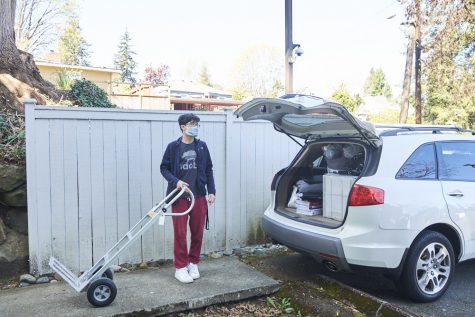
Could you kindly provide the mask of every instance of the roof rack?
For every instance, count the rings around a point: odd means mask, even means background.
[[[445,131],[446,132],[457,132],[470,133],[475,136],[475,130],[469,130],[458,127],[452,126],[416,126],[394,125],[377,125],[376,128],[389,128],[392,130],[387,130],[380,133],[379,136],[396,136],[400,133],[415,132],[422,132],[420,131],[430,132],[434,134],[440,134]]]

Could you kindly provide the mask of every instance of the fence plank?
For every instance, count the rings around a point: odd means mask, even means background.
[[[247,147],[250,143],[249,137],[245,133],[246,126],[240,120],[239,124],[240,128],[240,155],[239,159],[240,175],[240,181],[239,185],[240,189],[238,194],[240,202],[239,214],[240,216],[240,232],[239,237],[241,246],[246,239],[247,221],[247,216],[246,212],[247,208],[247,185],[246,181],[248,176],[247,173],[247,169],[249,156],[247,156]]]
[[[119,238],[125,235],[129,230],[130,221],[129,216],[129,190],[128,145],[128,140],[127,121],[123,122],[114,122],[115,130],[116,154],[116,173],[117,181],[116,185],[117,199],[117,225]],[[120,264],[127,263],[132,263],[130,253],[129,255],[128,251],[121,254],[118,261]]]
[[[104,174],[104,162],[103,121],[97,121],[95,120],[90,122],[91,144],[91,199],[92,233],[93,263],[97,262],[105,254],[106,248],[106,235],[107,225],[105,217],[105,205]]]
[[[90,122],[82,120],[77,122],[77,141],[78,151],[77,155],[78,161],[78,195],[79,199],[78,203],[79,209],[79,221],[78,225],[79,231],[79,257],[80,271],[86,271],[92,264],[93,255],[92,242],[92,208],[91,185],[91,157],[90,134]]]
[[[225,150],[225,127],[224,123],[213,123],[214,127],[213,133],[214,137],[213,143],[211,144],[210,151],[212,158],[214,167],[213,167],[215,182],[216,187],[217,185],[217,198],[216,203],[212,206],[214,210],[213,228],[214,236],[214,249],[220,251],[225,249],[226,243],[226,201],[228,198],[225,188],[226,167]]]
[[[163,139],[163,122],[151,122],[151,136],[152,174],[152,197],[154,205],[165,199],[166,184],[160,172],[160,166],[166,144]],[[153,226],[153,241],[154,253],[158,259],[165,259],[165,227],[157,225]]]
[[[26,150],[27,184],[28,224],[28,234],[29,252],[30,272],[33,274],[38,275],[39,263],[41,262],[38,243],[38,216],[37,193],[37,179],[36,175],[37,171],[36,158],[37,157],[36,148],[37,127],[35,114],[35,107],[36,101],[32,99],[25,99],[25,136]]]
[[[36,161],[37,170],[36,177],[42,182],[37,182],[37,186],[36,188],[37,194],[38,216],[37,221],[38,225],[38,252],[40,260],[38,267],[39,274],[43,274],[44,272],[48,271],[49,267],[48,263],[49,257],[52,253],[51,220],[50,177],[49,134],[49,120],[38,120],[35,127],[36,133],[36,150],[37,156],[35,157]]]
[[[140,178],[141,218],[153,207],[152,192],[151,144],[151,127],[150,122],[139,122],[140,166]],[[143,234],[142,241],[143,262],[155,261],[159,259],[155,251],[154,242],[154,234],[153,230],[149,230]]]
[[[117,162],[115,122],[109,121],[105,121],[103,124],[104,148],[104,204],[105,226],[105,247],[107,251],[119,240],[118,231],[118,208],[117,204],[118,200],[117,193]]]
[[[77,121],[73,120],[68,120],[64,126],[64,184],[64,208],[66,217],[65,228],[66,231],[65,242],[66,247],[64,257],[60,260],[69,268],[74,272],[79,273],[80,269],[79,240],[79,211],[78,188],[78,161],[77,138]]]
[[[50,144],[49,151],[51,171],[51,218],[55,220],[51,222],[52,246],[52,255],[58,259],[62,259],[65,257],[66,247],[65,202],[64,166],[64,152],[63,154],[64,145],[63,138],[64,134],[63,127],[63,122],[58,120],[50,120]]]
[[[140,127],[138,121],[132,121],[127,124],[128,138],[128,157],[129,185],[129,230],[141,219],[141,215],[140,180],[140,130],[139,132]],[[140,238],[130,245],[129,250],[130,259],[131,263],[142,263],[142,239]]]

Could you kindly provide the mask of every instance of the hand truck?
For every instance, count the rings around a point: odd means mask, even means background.
[[[88,270],[78,277],[63,265],[63,264],[53,257],[50,258],[49,265],[56,272],[73,288],[78,292],[83,292],[87,290],[87,299],[93,306],[100,307],[107,306],[113,302],[117,294],[117,288],[113,281],[113,273],[110,267],[122,252],[125,250],[138,238],[158,220],[160,225],[164,225],[166,216],[180,216],[187,215],[194,206],[195,200],[193,193],[188,187],[184,186],[180,189],[176,188],[159,203],[157,204],[131,229],[111,248],[106,253],[103,257],[99,260]],[[190,206],[186,211],[179,213],[167,213],[167,208],[175,202],[185,191],[189,193],[191,200]]]

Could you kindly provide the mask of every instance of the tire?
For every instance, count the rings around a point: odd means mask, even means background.
[[[109,280],[113,280],[113,275],[114,275],[112,270],[109,268],[105,271],[104,271],[102,275],[101,276],[101,277],[111,279]],[[102,266],[96,271],[96,272],[102,268]]]
[[[406,295],[415,302],[431,302],[440,298],[447,290],[453,278],[455,263],[455,258],[453,248],[449,240],[443,234],[436,232],[427,230],[417,237],[409,251],[399,285],[401,285]]]
[[[117,289],[115,284],[111,279],[101,277],[101,278],[94,280],[89,286],[87,292],[87,298],[90,303],[94,306],[99,307],[104,307],[110,305],[114,301],[117,294]]]
[[[113,280],[114,273],[113,272],[109,267],[102,275],[102,277],[109,278],[107,279]]]

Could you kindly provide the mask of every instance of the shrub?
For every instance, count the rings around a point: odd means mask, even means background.
[[[74,76],[75,77],[77,76],[77,72],[66,70],[61,70],[57,72],[58,78],[56,82],[57,86],[62,90],[70,90],[75,80]]]
[[[25,116],[13,113],[8,113],[0,112],[0,162],[16,163],[23,166],[25,163],[25,140],[24,117]]]
[[[108,99],[106,92],[91,81],[84,79],[79,80],[75,80],[71,88],[70,96],[72,101],[78,106],[83,107],[93,107],[114,108],[115,106]]]

